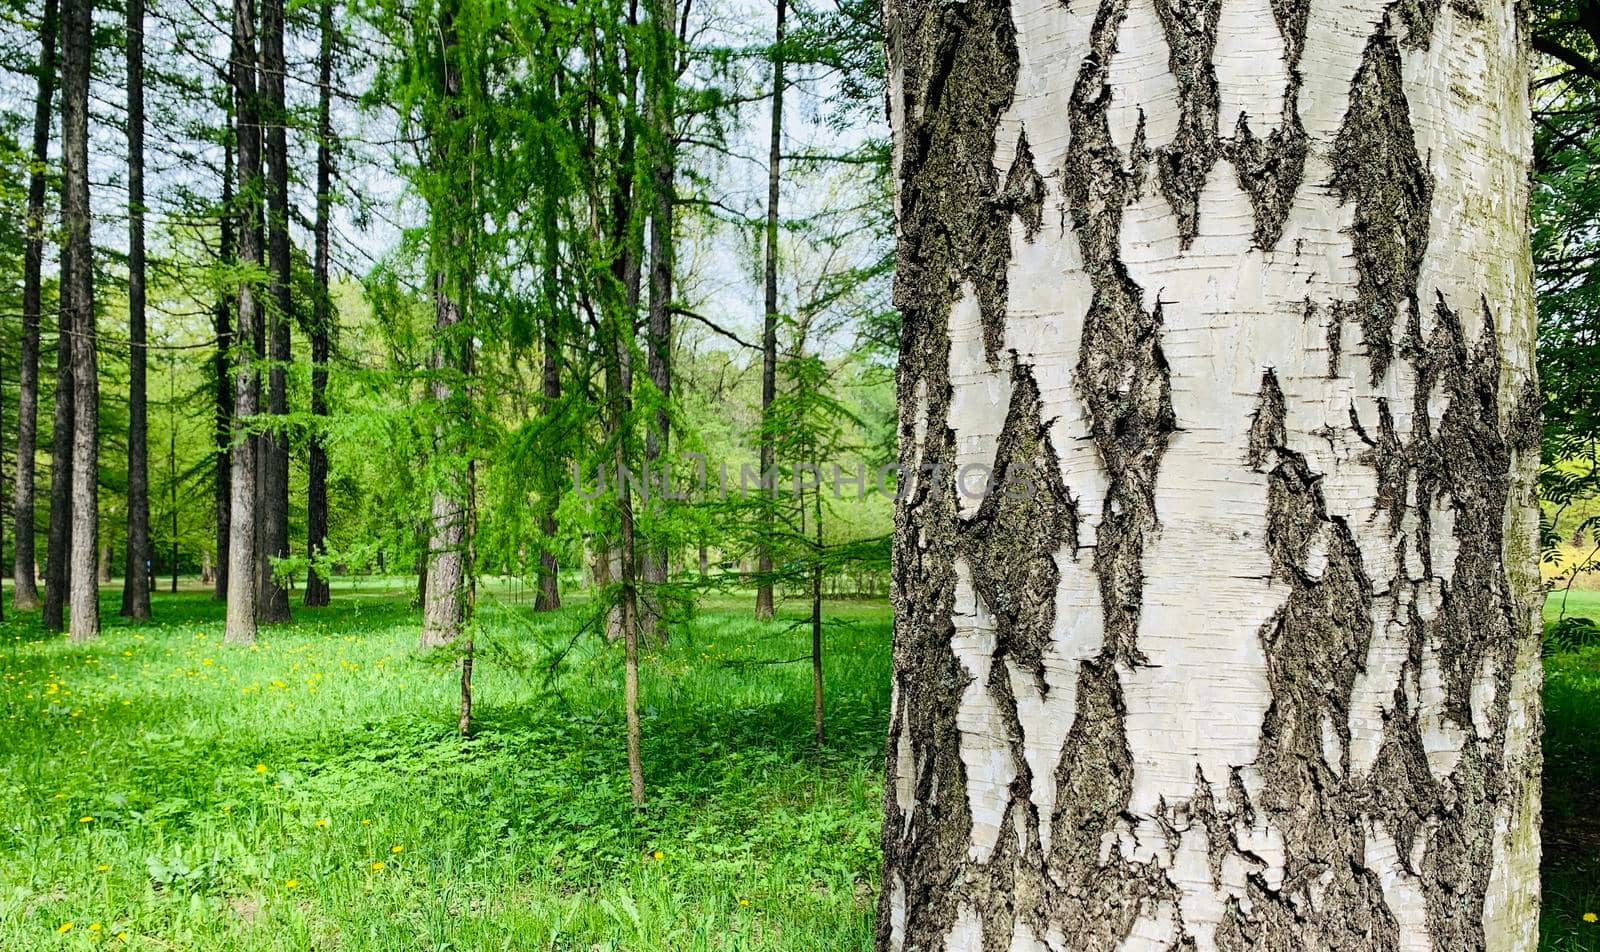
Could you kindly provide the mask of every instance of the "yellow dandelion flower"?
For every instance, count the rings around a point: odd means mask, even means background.
[[[96,868],[98,872],[105,872],[109,871],[110,867],[108,864],[99,864]]]
[[[361,825],[371,825],[371,820],[364,817],[361,821]]]
[[[286,889],[294,889],[298,887],[299,883],[298,879],[291,878],[285,881],[284,885]]]
[[[1600,916],[1593,912],[1588,912],[1583,914],[1583,921],[1590,923],[1594,923],[1600,920]]]
[[[739,899],[739,906],[749,907],[750,903],[750,900],[743,898]]]
[[[94,818],[91,816],[84,816],[79,818],[79,822],[82,824],[86,824],[94,822]]]
[[[254,768],[255,772],[259,773],[263,773],[267,772],[267,766],[263,763],[259,763]]]
[[[70,921],[61,924],[56,931],[60,934],[65,934],[71,931],[74,927],[74,923]]]
[[[374,861],[369,868],[374,871],[381,871],[385,868],[385,864],[381,861]]]
[[[393,854],[398,854],[404,851],[404,846],[400,844],[392,845],[390,852]]]
[[[653,859],[658,860],[658,861],[664,859],[664,852],[660,850],[655,850],[652,854]]]
[[[97,932],[101,931],[102,927],[101,923],[95,922],[89,925],[88,929],[92,932]]]
[[[122,931],[117,934],[116,938],[119,940],[124,941],[127,939],[127,935],[126,931]]]
[[[316,820],[314,825],[318,828],[327,828],[330,824],[330,820],[326,818],[321,818]]]

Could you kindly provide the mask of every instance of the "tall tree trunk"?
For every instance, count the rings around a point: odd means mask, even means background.
[[[321,0],[319,7],[319,93],[317,123],[316,219],[314,229],[314,278],[316,289],[311,335],[312,365],[311,411],[314,417],[326,418],[328,410],[326,395],[331,328],[333,318],[330,279],[330,220],[333,170],[331,112],[331,92],[335,36],[332,0]],[[319,567],[315,561],[325,555],[328,526],[327,479],[328,463],[322,430],[314,425],[310,435],[308,461],[307,523],[308,527],[307,554],[314,561],[308,575],[303,604],[310,606],[329,605],[330,591],[325,567]]]
[[[822,524],[822,492],[820,488],[813,490],[813,524],[815,551],[811,582],[811,650],[813,693],[814,737],[816,746],[820,749],[825,741],[824,701],[823,636],[822,608],[824,539]]]
[[[129,406],[127,530],[121,616],[147,620],[150,616],[150,565],[153,555],[150,533],[148,458],[145,237],[144,232],[144,0],[127,0],[126,92],[127,110],[129,247],[128,251],[129,369]]]
[[[900,222],[896,301],[904,318],[899,383],[902,490],[896,513],[894,694],[887,750],[879,949],[1534,949],[1538,936],[1539,589],[1533,483],[1539,440],[1527,223],[1529,126],[1526,32],[1516,3],[1271,5],[1272,16],[1245,16],[1217,2],[1097,0],[1097,13],[1047,0],[971,0],[959,10],[924,0],[890,0],[886,12]],[[955,473],[988,466],[996,491],[977,499],[957,494]]]
[[[74,332],[74,315],[63,284],[58,306],[58,330],[56,346],[56,375],[52,421],[51,477],[42,623],[47,630],[60,631],[65,629],[65,614],[71,580],[72,510],[72,471],[74,404],[73,346]],[[62,275],[70,273],[72,249],[69,242],[63,241],[60,253]]]
[[[432,498],[423,627],[420,644],[423,649],[450,643],[460,635],[465,618],[464,584],[466,525],[463,487],[455,481],[453,462],[460,460],[459,426],[441,422],[435,433],[436,454],[450,472],[445,477],[449,484],[435,487]],[[447,266],[435,273],[435,342],[431,365],[435,376],[430,393],[443,414],[455,398],[455,370],[459,367],[458,353],[465,344],[460,337],[461,309],[454,295],[456,285]],[[441,258],[456,251],[452,249],[440,253]]]
[[[231,519],[234,385],[231,350],[236,344],[231,317],[238,295],[230,291],[221,295],[213,308],[213,323],[216,339],[213,363],[215,409],[213,438],[215,466],[214,495],[216,563],[213,579],[215,600],[228,599]],[[236,265],[236,215],[233,185],[235,148],[233,92],[229,90],[228,127],[224,135],[224,163],[219,224],[219,261],[225,268]]]
[[[13,503],[14,534],[13,603],[17,609],[32,610],[40,605],[35,573],[35,503],[40,333],[42,318],[42,271],[44,244],[44,208],[55,74],[58,0],[46,0],[40,27],[40,46],[29,181],[28,214],[24,264],[23,331],[20,352],[17,464]]]
[[[269,336],[268,407],[270,426],[263,432],[260,447],[257,527],[259,546],[257,613],[263,623],[281,623],[290,620],[289,592],[275,577],[272,560],[288,557],[288,500],[287,367],[291,357],[292,280],[288,204],[287,112],[285,103],[284,0],[263,0],[260,75],[263,125],[265,132],[267,223],[267,253],[271,300],[265,311]]]
[[[238,180],[237,233],[239,266],[249,271],[238,284],[235,339],[239,344],[235,358],[231,490],[227,578],[228,594],[225,640],[236,644],[254,644],[257,631],[257,441],[250,436],[259,401],[259,373],[251,337],[261,318],[254,280],[262,264],[262,236],[259,224],[262,191],[261,140],[257,94],[255,25],[252,0],[234,0],[232,11],[232,70],[235,93]]]
[[[541,498],[539,569],[539,589],[535,602],[535,611],[551,611],[560,607],[559,566],[555,550],[558,528],[556,512],[560,501],[559,477],[558,473],[554,478],[547,481],[546,489]],[[552,313],[544,338],[542,389],[545,414],[556,414],[561,396],[561,375],[560,342],[553,325],[554,317]]]
[[[654,419],[646,425],[646,465],[661,474],[661,496],[670,493],[667,476],[672,370],[672,306],[674,255],[674,218],[676,143],[675,112],[677,0],[650,0],[652,56],[650,69],[646,71],[648,120],[651,126],[651,214],[649,226],[650,269],[646,343],[647,370],[660,402]],[[658,645],[667,642],[668,627],[658,588],[667,580],[667,547],[663,539],[649,539],[641,561],[643,589],[642,623],[649,628]]]
[[[178,589],[179,555],[179,499],[178,495],[179,481],[176,446],[177,442],[177,425],[169,409],[169,498],[172,540],[171,559],[171,592],[176,593]],[[175,355],[168,352],[169,376],[169,406],[176,406],[175,379],[176,362]],[[209,564],[202,569],[202,581],[209,581]],[[152,564],[150,587],[154,587]]]
[[[612,463],[617,473],[615,490],[619,521],[620,591],[617,613],[624,646],[624,678],[626,731],[631,795],[635,807],[642,807],[646,801],[642,767],[642,731],[638,712],[639,694],[639,615],[635,526],[630,482],[624,475],[625,462],[630,443],[632,370],[629,338],[619,316],[613,311],[604,330],[605,376],[609,423],[614,450]],[[624,313],[631,316],[634,308],[626,306]]]
[[[786,22],[787,0],[777,0],[775,38],[772,50],[772,104],[769,146],[767,211],[764,239],[764,301],[762,387],[762,421],[759,452],[759,466],[764,480],[774,463],[774,435],[771,431],[771,408],[776,396],[778,303],[777,274],[777,243],[779,232],[779,208],[784,89],[784,41]],[[773,523],[769,500],[764,500],[761,512],[761,537],[757,555],[758,584],[755,611],[757,620],[770,620],[774,615],[773,585],[771,579],[773,560],[771,545]]]
[[[90,196],[88,166],[88,111],[93,39],[91,0],[67,0],[63,5],[63,81],[62,114],[63,166],[63,221],[71,266],[61,279],[67,309],[74,315],[71,354],[73,373],[72,527],[69,635],[76,643],[96,639],[99,633],[98,574],[98,415],[97,330],[94,310]]]
[[[462,437],[465,421],[450,419],[460,408],[451,405],[467,395],[457,392],[470,365],[471,336],[465,333],[462,296],[471,283],[462,277],[463,261],[467,256],[463,225],[460,194],[434,195],[430,206],[435,318],[431,395],[441,416],[434,433],[435,453],[443,481],[433,489],[429,545],[429,563],[421,647],[426,648],[447,644],[461,635],[466,617],[465,580],[468,516],[465,504],[471,467],[460,465],[465,455]],[[446,121],[428,131],[434,169],[449,181],[463,181],[455,164],[466,161],[457,124],[461,122],[462,77],[459,70],[454,4],[445,9],[440,17],[437,83]]]

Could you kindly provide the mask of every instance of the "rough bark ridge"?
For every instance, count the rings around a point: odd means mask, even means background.
[[[893,0],[886,6],[900,232],[895,300],[904,317],[899,385],[902,486],[896,514],[894,696],[888,745],[878,946],[887,950],[1532,950],[1537,916],[1538,645],[1532,475],[1537,449],[1527,231],[1526,37],[1512,0],[1464,11],[1432,0],[1347,0],[1326,7],[1270,0],[1271,17],[1244,21],[1213,0],[973,0],[960,4]],[[983,499],[963,498],[973,462],[992,474]]]

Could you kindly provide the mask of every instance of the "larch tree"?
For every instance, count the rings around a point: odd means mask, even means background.
[[[468,56],[458,36],[458,0],[442,0],[435,9],[417,12],[418,117],[426,146],[425,171],[421,175],[429,216],[429,267],[434,310],[433,348],[430,360],[430,394],[438,415],[433,434],[434,450],[427,574],[421,647],[444,646],[461,636],[468,611],[467,566],[471,469],[463,437],[468,425],[459,417],[471,398],[465,386],[470,373],[472,341],[467,311],[471,281],[469,275],[471,213],[467,210],[474,181],[469,169],[477,143],[466,110],[463,62]]]
[[[58,330],[56,340],[54,398],[52,417],[50,487],[44,576],[45,588],[41,619],[46,630],[61,631],[65,629],[66,608],[71,575],[70,555],[72,531],[72,467],[73,389],[74,385],[72,356],[73,318],[63,282],[58,299]],[[70,270],[71,247],[63,240],[60,249],[60,262],[63,276]]]
[[[784,42],[787,6],[786,0],[777,0],[775,19],[775,37],[772,49],[772,93],[767,174],[767,202],[764,234],[764,313],[762,343],[761,403],[762,422],[759,437],[759,464],[763,479],[773,466],[775,436],[771,422],[772,406],[777,395],[778,265],[779,208],[781,175],[784,88]],[[755,616],[759,621],[774,618],[774,601],[772,575],[774,567],[771,537],[773,533],[773,514],[769,505],[763,505],[760,515],[762,530],[757,555],[758,577]]]
[[[257,462],[257,615],[263,623],[282,623],[291,619],[288,592],[274,573],[274,560],[288,557],[288,492],[289,458],[287,423],[287,369],[291,359],[292,263],[289,224],[289,172],[287,146],[286,69],[284,49],[285,13],[283,0],[262,0],[261,11],[260,62],[260,103],[266,171],[267,246],[266,251],[269,279],[269,299],[264,310],[267,328],[267,414],[271,423],[262,429]]]
[[[126,0],[127,175],[129,244],[128,249],[129,417],[127,457],[127,528],[121,615],[138,619],[151,618],[151,576],[149,569],[154,556],[150,534],[147,398],[145,210],[144,205],[144,0]]]
[[[224,601],[228,599],[231,526],[233,415],[235,397],[231,350],[235,346],[233,313],[237,300],[237,289],[226,281],[213,306],[212,316],[215,344],[212,358],[213,414],[213,490],[216,563],[213,598]],[[236,265],[236,217],[234,205],[235,145],[232,77],[227,78],[228,89],[224,94],[226,119],[222,131],[223,159],[218,220],[218,266],[231,275]]]
[[[646,369],[655,392],[656,414],[646,425],[645,463],[662,475],[661,492],[671,492],[666,483],[671,417],[669,408],[672,384],[672,304],[674,268],[674,215],[676,160],[677,12],[677,0],[649,0],[645,86],[649,176],[650,216],[648,238],[649,260],[649,289],[646,324]],[[658,537],[643,547],[639,573],[645,596],[643,618],[658,644],[667,641],[666,607],[658,589],[668,577],[668,546]]]
[[[1538,936],[1540,599],[1533,486],[1539,440],[1527,213],[1529,142],[1527,20],[1510,0],[1223,4],[1215,0],[890,1],[886,6],[899,223],[896,299],[904,318],[899,375],[901,482],[896,516],[894,693],[887,758],[879,948],[973,950],[1534,949]]]
[[[53,118],[58,18],[58,0],[45,0],[39,31],[39,51],[28,185],[28,216],[24,256],[23,327],[20,352],[16,469],[13,491],[14,562],[13,569],[13,604],[19,609],[31,610],[40,607],[35,570],[35,500],[40,338],[43,302],[42,277],[45,237],[44,221],[49,144]]]
[[[333,315],[330,276],[333,141],[331,105],[336,33],[332,0],[321,0],[318,7],[319,33],[316,180],[313,263],[315,292],[311,328],[311,411],[318,424],[328,415],[327,390]],[[314,425],[308,437],[307,554],[311,561],[303,602],[306,606],[325,606],[330,602],[328,567],[318,561],[325,556],[328,527],[328,501],[327,490],[328,460],[323,431]]]
[[[225,640],[235,644],[254,644],[257,631],[257,451],[260,444],[253,437],[259,400],[260,380],[253,339],[262,320],[256,285],[263,262],[260,214],[262,192],[261,131],[257,84],[255,16],[253,0],[234,0],[232,11],[232,46],[230,70],[234,87],[236,164],[239,184],[233,213],[237,251],[237,294],[234,310],[234,394],[232,420],[231,492],[228,533],[227,600]]]
[[[71,639],[80,643],[99,637],[98,576],[98,456],[99,452],[97,344],[98,334],[94,309],[90,193],[88,162],[90,77],[93,54],[92,0],[67,0],[62,6],[62,224],[67,252],[62,277],[63,313],[71,315],[70,360],[72,371],[71,535],[68,631]]]

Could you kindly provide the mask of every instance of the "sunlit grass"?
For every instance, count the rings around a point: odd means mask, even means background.
[[[810,633],[789,628],[792,618],[757,626],[743,601],[714,605],[646,661],[643,708],[650,809],[637,817],[629,806],[620,711],[620,650],[585,636],[551,673],[584,614],[581,606],[549,618],[512,605],[486,607],[481,618],[476,737],[465,744],[454,735],[457,672],[414,651],[415,621],[402,596],[338,598],[333,609],[298,612],[295,625],[265,630],[256,649],[223,646],[218,607],[202,593],[157,596],[158,625],[122,624],[107,602],[105,636],[85,648],[42,634],[30,618],[3,628],[0,867],[0,948],[367,949],[845,949],[869,947],[875,880],[889,632],[884,606],[829,606],[829,747],[818,757],[811,744],[809,665],[759,663],[805,655]]]

